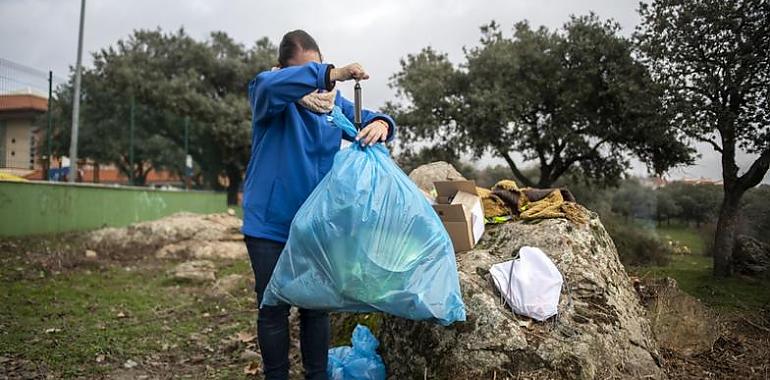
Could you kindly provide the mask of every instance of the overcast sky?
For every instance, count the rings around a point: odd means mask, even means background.
[[[630,35],[639,21],[636,11],[638,0],[554,0],[464,1],[458,0],[316,1],[282,0],[276,1],[215,0],[89,0],[86,5],[84,52],[85,64],[90,65],[90,53],[128,36],[135,29],[160,28],[170,31],[183,27],[195,38],[204,39],[214,30],[225,31],[236,40],[248,46],[265,35],[276,43],[286,31],[299,28],[305,29],[317,40],[327,61],[340,65],[355,62],[361,63],[371,75],[371,79],[363,84],[364,101],[367,107],[375,109],[394,96],[387,85],[388,79],[399,67],[399,59],[428,45],[448,54],[454,63],[462,62],[462,46],[475,46],[480,38],[479,26],[495,19],[507,32],[515,22],[526,19],[532,24],[555,28],[561,26],[571,14],[581,15],[592,11],[604,18],[613,18],[623,27],[623,34]],[[0,57],[42,70],[52,69],[58,77],[67,77],[69,68],[75,64],[80,0],[0,0],[0,13],[3,21],[0,25]],[[721,178],[719,157],[708,147],[698,147],[703,157],[694,167],[672,170],[671,178],[696,177]],[[740,162],[745,170],[753,157],[742,155]],[[351,86],[342,86],[343,93],[350,94]],[[644,173],[639,165],[635,165],[634,173]],[[487,158],[482,163],[498,162]]]

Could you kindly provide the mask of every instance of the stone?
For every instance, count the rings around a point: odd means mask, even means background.
[[[85,257],[88,258],[96,258],[97,256],[97,252],[89,249],[85,251]]]
[[[207,242],[203,244],[195,245],[191,251],[191,257],[199,259],[224,259],[228,260],[241,259],[248,259],[248,254],[246,246],[242,241],[237,242],[233,241],[216,241],[212,242]]]
[[[240,290],[246,289],[244,282],[245,279],[243,275],[235,274],[231,274],[216,280],[213,288],[216,294],[223,295],[229,294],[233,294]]]
[[[260,356],[258,352],[248,349],[246,349],[241,353],[240,358],[243,360],[249,361],[260,358]]]
[[[196,260],[180,263],[168,272],[174,279],[195,282],[212,282],[216,279],[215,275],[216,269],[214,263],[208,260]]]
[[[666,378],[659,364],[658,347],[645,311],[619,259],[616,247],[596,214],[589,211],[589,224],[576,225],[564,219],[549,219],[532,222],[514,222],[490,226],[475,250],[458,254],[458,271],[468,316],[467,321],[444,327],[436,324],[383,316],[378,335],[382,343],[380,349],[391,379],[424,378],[451,379],[534,378],[584,379],[605,378]],[[499,294],[491,282],[488,270],[494,264],[511,259],[525,245],[539,247],[551,258],[565,279],[557,317],[541,323],[516,315],[501,302]]]
[[[739,235],[736,239],[735,249],[733,255],[733,260],[734,270],[739,273],[749,275],[754,275],[767,273],[770,268],[770,245],[764,243],[754,238],[747,235]]]
[[[162,259],[201,259],[224,260],[242,259],[248,256],[240,229],[243,222],[235,216],[226,213],[203,215],[183,212],[153,221],[143,222],[120,228],[106,228],[89,232],[86,236],[86,247],[90,250],[99,250],[103,252],[115,252],[119,254],[129,254],[140,255],[146,252],[155,252],[155,257]]]
[[[409,173],[409,178],[421,189],[429,193],[434,190],[433,182],[440,181],[465,180],[465,178],[449,163],[443,161],[439,161],[417,167]]]
[[[243,235],[239,233],[242,222],[239,218],[224,213],[204,215],[184,212],[180,212],[157,220],[136,223],[126,227],[116,228],[105,228],[93,231],[87,234],[85,239],[87,248],[98,251],[118,252],[127,251],[154,251],[171,244],[187,242],[228,241],[242,241]]]

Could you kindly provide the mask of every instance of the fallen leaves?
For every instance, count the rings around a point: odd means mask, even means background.
[[[249,343],[255,340],[256,336],[255,334],[248,331],[242,331],[238,333],[237,332],[237,336],[238,340],[244,343]]]
[[[256,361],[251,361],[244,369],[244,374],[249,375],[257,375],[260,371],[260,367],[261,367],[260,363]]]
[[[246,349],[241,353],[240,358],[244,360],[251,360],[259,358],[259,354],[255,351],[254,350]]]

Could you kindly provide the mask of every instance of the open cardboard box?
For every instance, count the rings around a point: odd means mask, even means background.
[[[471,181],[446,181],[434,182],[437,195],[433,207],[439,216],[451,238],[455,252],[459,252],[471,250],[483,235],[484,229],[484,217],[481,199],[477,194],[475,182]]]

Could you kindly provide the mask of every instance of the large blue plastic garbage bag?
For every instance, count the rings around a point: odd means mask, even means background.
[[[329,350],[328,357],[327,375],[330,380],[384,380],[386,377],[386,372],[384,364],[380,356],[376,351],[379,344],[378,341],[367,327],[361,325],[357,325],[352,334],[352,347],[348,346],[335,347]]]
[[[332,168],[301,207],[292,222],[287,243],[280,257],[264,295],[263,305],[275,305],[281,302],[305,308],[332,311],[366,312],[379,311],[414,320],[433,320],[445,325],[465,319],[465,310],[461,296],[454,252],[451,241],[439,218],[424,195],[392,160],[383,144],[366,147],[353,144],[336,154]],[[355,136],[357,130],[336,106],[330,117],[331,122],[350,136]]]

